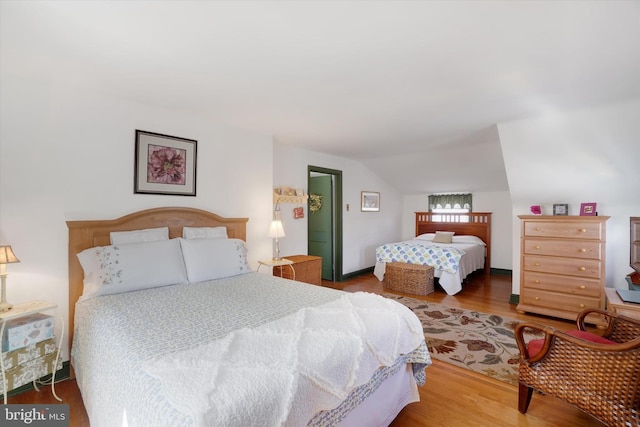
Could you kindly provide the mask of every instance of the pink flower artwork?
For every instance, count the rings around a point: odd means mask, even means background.
[[[148,149],[147,183],[154,183],[181,185],[185,185],[185,168],[186,150],[149,144]]]

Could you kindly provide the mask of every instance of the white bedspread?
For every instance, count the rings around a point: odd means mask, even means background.
[[[454,295],[462,290],[462,282],[471,272],[484,268],[485,256],[485,247],[481,245],[466,243],[436,244],[430,243],[433,245],[437,245],[455,248],[465,252],[460,260],[456,272],[449,272],[437,269],[434,269],[434,276],[439,279],[439,284],[445,291],[448,295]],[[377,261],[374,270],[374,275],[382,282],[386,269],[386,262],[382,261]],[[422,246],[431,242],[423,240],[409,240],[409,241],[397,243],[398,244],[404,243],[414,246],[418,244]]]
[[[184,352],[205,350],[239,330],[244,332],[235,335],[253,334],[244,330],[257,328],[290,316],[296,316],[303,307],[319,307],[338,300],[346,293],[337,290],[309,285],[259,273],[251,273],[215,281],[157,288],[120,294],[108,295],[77,303],[74,334],[71,359],[92,427],[135,426],[173,427],[194,425],[194,420],[185,407],[178,408],[164,396],[161,380],[142,369],[147,361],[157,360]],[[275,362],[275,358],[264,358],[258,347],[251,346],[240,371],[253,379],[258,362],[262,364]],[[221,371],[200,369],[197,364],[206,362],[194,362],[183,372],[194,380],[208,379],[210,375],[220,375]],[[430,360],[427,352],[415,361],[422,364],[422,376]],[[263,388],[259,394],[268,397],[273,392]],[[329,389],[339,396],[339,388],[332,385]],[[321,378],[320,373],[315,377],[308,373],[309,378]],[[294,381],[290,374],[282,377]],[[314,331],[319,336],[322,329]],[[276,333],[267,331],[265,336]],[[344,340],[346,346],[351,340]],[[326,345],[326,349],[336,348]]]
[[[424,338],[421,323],[413,313],[403,305],[377,295],[365,293],[344,294],[340,299],[320,306],[300,309],[297,313],[254,329],[245,328],[231,333],[219,340],[189,350],[154,358],[143,365],[146,370],[161,380],[164,393],[173,404],[193,417],[197,426],[303,426],[317,412],[335,407],[356,387],[367,382],[380,366],[391,366],[400,355],[409,353],[417,347]],[[191,378],[200,374],[202,379],[195,384]],[[256,354],[251,350],[258,348],[260,353]]]

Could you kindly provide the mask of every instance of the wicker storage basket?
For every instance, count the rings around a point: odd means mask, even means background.
[[[428,295],[434,291],[434,269],[430,266],[397,262],[386,263],[385,278],[384,276],[385,286],[389,289],[404,293],[418,295]]]

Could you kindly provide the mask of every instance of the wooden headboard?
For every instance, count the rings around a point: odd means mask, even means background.
[[[486,244],[485,273],[489,274],[491,265],[491,213],[483,212],[459,213],[450,213],[444,214],[429,212],[416,212],[415,215],[416,222],[415,227],[415,236],[427,233],[434,233],[437,231],[453,231],[457,235],[471,235],[476,236],[483,240]]]
[[[249,218],[224,218],[210,212],[193,208],[179,207],[164,207],[145,210],[127,215],[117,219],[109,220],[67,221],[69,233],[69,251],[68,255],[69,269],[69,342],[71,346],[74,329],[75,304],[82,294],[83,288],[83,271],[76,254],[86,249],[97,246],[110,246],[110,232],[115,231],[128,231],[140,229],[162,227],[169,227],[169,238],[182,237],[182,227],[211,227],[226,226],[228,237],[246,240],[246,224]]]

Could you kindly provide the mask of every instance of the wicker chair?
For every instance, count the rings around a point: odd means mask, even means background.
[[[528,322],[519,323],[515,329],[516,340],[520,353],[519,384],[519,397],[518,408],[521,413],[526,413],[534,390],[560,398],[594,417],[609,426],[640,426],[640,321],[631,318],[597,309],[586,309],[578,315],[577,321],[578,331],[585,331],[585,317],[590,314],[601,314],[608,322],[602,337],[592,334],[593,339],[584,339],[562,332],[550,327]],[[540,346],[540,350],[534,354],[532,343],[526,344],[523,335],[526,328],[542,331],[545,339],[537,342]],[[583,332],[573,331],[574,335],[590,335]],[[609,339],[612,343],[598,343],[604,339]]]

